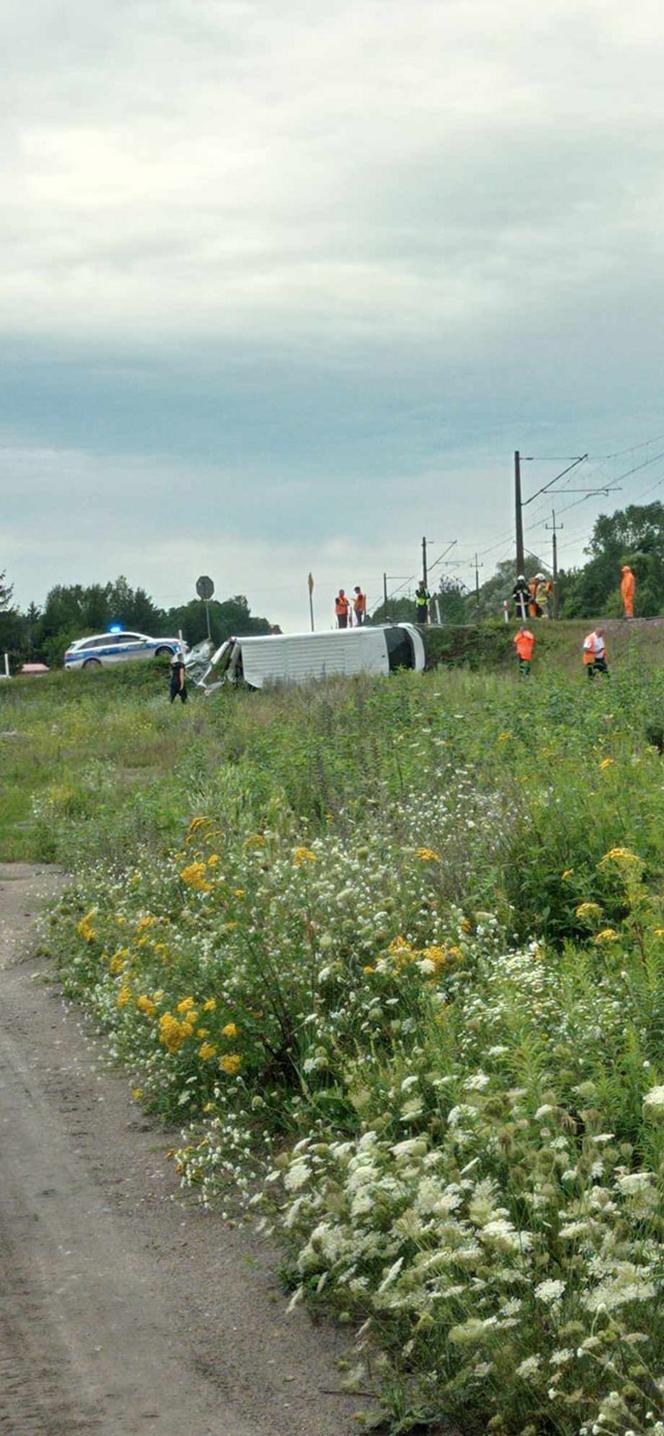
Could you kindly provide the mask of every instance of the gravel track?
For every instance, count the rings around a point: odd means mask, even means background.
[[[274,1275],[279,1254],[249,1230],[233,1228],[183,1197],[165,1151],[173,1137],[142,1116],[129,1099],[127,1080],[103,1068],[103,1046],[76,1012],[67,1009],[34,950],[36,912],[64,881],[54,869],[0,864],[0,1347],[0,1436],[323,1436],[350,1436],[357,1399],[340,1393],[335,1358],[343,1352],[342,1338],[327,1326],[316,1327],[300,1308],[289,1316]]]

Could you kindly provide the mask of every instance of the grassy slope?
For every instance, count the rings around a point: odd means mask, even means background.
[[[52,859],[63,856],[50,820],[36,812],[45,793],[63,821],[101,818],[121,806],[131,811],[134,830],[140,825],[164,836],[175,832],[186,798],[171,781],[177,765],[195,753],[202,772],[240,748],[255,746],[275,714],[297,726],[303,705],[305,726],[310,721],[308,690],[272,695],[257,702],[255,695],[238,693],[204,703],[196,693],[186,711],[167,703],[167,670],[152,664],[105,673],[52,673],[40,679],[17,678],[0,685],[0,859]],[[430,664],[478,669],[510,692],[516,676],[512,644],[515,624],[430,628],[426,636]],[[612,671],[617,679],[627,671],[659,668],[664,662],[664,620],[624,622],[610,620],[605,623]],[[534,678],[583,677],[579,652],[589,621],[538,623]],[[330,709],[351,690],[338,682],[314,688],[316,712]],[[232,712],[233,721],[228,729],[225,717]],[[333,791],[336,779],[333,772],[328,779]]]
[[[514,663],[513,637],[517,630],[517,623],[435,628],[428,629],[426,640],[429,662],[451,662],[498,670]],[[664,619],[624,621],[604,620],[610,666],[621,667],[627,662],[644,662],[647,666],[664,664]],[[580,670],[583,639],[594,625],[594,620],[576,619],[557,622],[532,621],[531,625],[537,640],[535,661],[537,668],[554,666],[559,672],[571,674]]]

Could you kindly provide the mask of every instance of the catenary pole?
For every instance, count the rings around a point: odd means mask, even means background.
[[[561,524],[556,525],[556,519],[555,510],[552,510],[552,524],[545,527],[552,533],[552,567],[553,589],[553,615],[555,619],[559,618],[558,562],[557,539],[557,532],[565,526]]]
[[[514,456],[515,511],[516,553],[516,564],[517,576],[524,573],[525,559],[524,550],[522,505],[521,486],[521,457],[519,451],[515,451]]]

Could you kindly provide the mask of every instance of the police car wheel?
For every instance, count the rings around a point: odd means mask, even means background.
[[[99,659],[95,658],[87,658],[83,664],[83,668],[100,667],[101,663]]]
[[[170,647],[164,646],[160,646],[155,652],[155,657],[157,658],[165,656],[171,657],[173,655],[173,651]]]

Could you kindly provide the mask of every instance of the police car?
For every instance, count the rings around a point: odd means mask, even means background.
[[[65,670],[113,665],[125,661],[163,656],[171,657],[177,652],[186,650],[186,646],[176,637],[153,638],[140,633],[121,630],[112,630],[105,633],[75,640],[67,649],[64,656]]]

